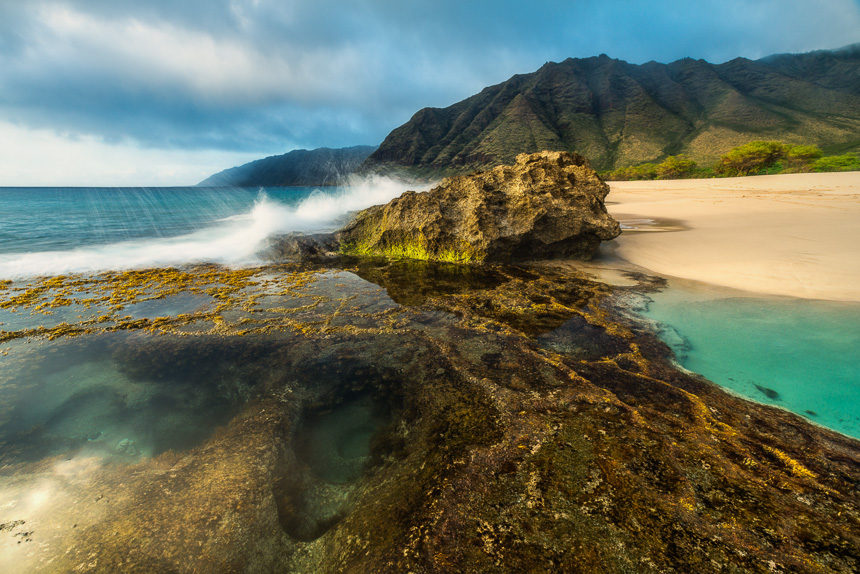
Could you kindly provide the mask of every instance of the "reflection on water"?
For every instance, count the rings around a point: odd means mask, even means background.
[[[818,423],[855,437],[860,437],[860,364],[857,360],[857,351],[860,347],[860,304],[778,298],[771,299],[739,297],[730,292],[707,290],[690,285],[673,283],[663,292],[654,295],[645,315],[662,323],[661,337],[672,347],[683,366],[750,399],[783,407]]]

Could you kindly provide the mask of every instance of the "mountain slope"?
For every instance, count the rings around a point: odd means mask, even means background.
[[[346,175],[356,170],[374,150],[374,146],[356,146],[341,149],[321,148],[310,150],[294,150],[282,155],[268,157],[216,173],[198,184],[199,186],[214,187],[273,186],[313,186],[336,185]]]
[[[703,60],[682,59],[666,65],[654,62],[638,65],[602,56],[546,64],[534,73],[518,75],[447,108],[426,108],[416,113],[409,122],[393,130],[365,163],[362,170],[402,170],[421,175],[461,173],[513,161],[518,153],[545,150],[572,150],[587,156],[598,170],[657,160],[670,154],[687,153],[700,162],[712,162],[730,148],[754,139],[773,138],[791,142],[813,143],[832,149],[854,149],[860,146],[860,44],[837,50],[795,55],[781,54],[755,61],[739,58],[716,66]]]

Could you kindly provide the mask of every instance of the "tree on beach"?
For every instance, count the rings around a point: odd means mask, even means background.
[[[607,179],[617,181],[690,178],[695,177],[736,176],[782,173],[846,171],[860,171],[860,157],[855,153],[836,156],[824,156],[822,151],[817,145],[790,145],[777,141],[753,141],[732,149],[722,156],[718,164],[713,168],[699,168],[694,160],[683,154],[668,157],[660,164],[648,163],[625,167],[601,174]]]
[[[789,148],[780,141],[765,141],[757,140],[735,148],[722,156],[716,167],[716,172],[722,175],[737,176],[744,176],[753,174],[773,166],[781,159],[784,158]]]
[[[812,145],[796,145],[789,148],[786,155],[789,160],[801,162],[808,162],[819,158],[823,155],[822,151],[818,146]]]

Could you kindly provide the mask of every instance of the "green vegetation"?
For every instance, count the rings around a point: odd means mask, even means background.
[[[429,246],[425,238],[421,236],[418,241],[406,241],[381,247],[370,242],[361,242],[341,244],[340,252],[346,255],[361,257],[383,257],[394,260],[403,259],[408,259],[426,261],[437,261],[451,263],[468,263],[478,260],[465,246],[463,249],[447,248],[434,249]]]
[[[718,174],[729,176],[742,176],[753,175],[772,168],[782,159],[786,157],[789,147],[778,141],[764,141],[758,140],[732,149],[722,156],[715,169]]]
[[[726,177],[787,173],[849,171],[860,170],[860,156],[851,153],[835,156],[824,156],[822,150],[814,145],[791,145],[778,141],[756,140],[734,148],[725,153],[713,168],[699,168],[695,161],[684,155],[669,156],[659,164],[647,163],[622,168],[601,174],[605,179],[618,181],[639,180]]]
[[[823,153],[821,149],[814,145],[799,145],[790,148],[787,153],[785,160],[790,163],[802,166],[822,157]]]
[[[685,155],[681,154],[674,156],[669,156],[661,163],[656,166],[657,179],[675,179],[693,176],[697,171],[697,163]]]
[[[701,171],[695,161],[683,154],[669,156],[660,164],[648,163],[622,168],[601,174],[605,179],[614,180],[642,180],[665,179],[675,179],[695,177],[701,177]]]
[[[817,172],[848,171],[860,171],[860,157],[855,154],[844,154],[844,155],[821,157],[812,163],[812,171]]]
[[[611,172],[605,172],[601,174],[605,179],[629,181],[636,180],[652,180],[657,178],[656,164],[652,163],[644,163],[639,165],[620,168]]]

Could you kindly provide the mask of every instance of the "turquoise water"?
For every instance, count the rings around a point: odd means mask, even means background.
[[[860,438],[860,304],[780,298],[761,298],[739,297],[730,293],[671,284],[668,289],[654,295],[644,315],[661,323],[661,336],[674,350],[680,363],[686,368],[698,373],[738,394],[756,401],[779,406],[801,415],[812,421],[851,436]]]

